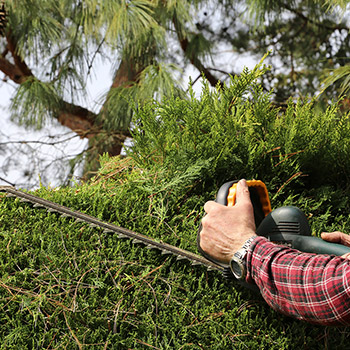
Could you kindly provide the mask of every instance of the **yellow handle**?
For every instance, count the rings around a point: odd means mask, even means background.
[[[258,180],[246,180],[248,187],[255,188],[260,199],[260,200],[264,214],[267,215],[271,212],[271,206],[269,198],[269,195],[266,186],[262,181]],[[227,205],[230,206],[234,206],[234,205],[236,201],[236,193],[237,183],[235,183],[230,187],[227,199]]]

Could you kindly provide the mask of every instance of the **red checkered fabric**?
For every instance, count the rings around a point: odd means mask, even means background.
[[[350,260],[328,255],[320,255],[304,253],[287,247],[274,244],[262,237],[257,237],[251,244],[247,257],[247,281],[256,284],[267,303],[275,310],[295,318],[322,325],[350,325]]]

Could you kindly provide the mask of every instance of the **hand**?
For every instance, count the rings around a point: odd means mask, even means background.
[[[229,207],[210,201],[205,204],[204,209],[207,214],[202,221],[202,230],[200,234],[200,245],[203,250],[216,260],[226,263],[230,261],[235,252],[241,248],[247,239],[255,235],[255,227],[253,207],[250,198],[249,190],[245,180],[240,180],[237,185],[236,192],[236,203],[233,207]]]
[[[333,232],[325,232],[321,233],[321,238],[325,240],[330,242],[342,244],[350,247],[350,236],[344,233],[337,231]],[[350,253],[346,253],[348,254],[344,254],[342,257],[347,259],[350,260]]]

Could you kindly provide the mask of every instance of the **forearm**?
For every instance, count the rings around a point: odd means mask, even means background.
[[[324,325],[350,325],[350,261],[341,258],[324,255],[316,255],[304,253],[268,242],[265,238],[259,237],[253,241],[247,256],[248,281],[254,281],[258,286],[263,297],[272,308],[287,315],[303,320]]]

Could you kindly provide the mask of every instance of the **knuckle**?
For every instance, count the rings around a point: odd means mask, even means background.
[[[210,227],[210,218],[207,216],[205,216],[202,220],[201,225],[202,223],[202,226],[201,235],[203,232],[204,231]]]

